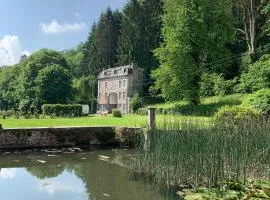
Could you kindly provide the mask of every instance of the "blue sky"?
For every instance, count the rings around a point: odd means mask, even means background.
[[[121,9],[127,0],[0,0],[0,65],[7,65],[17,63],[21,53],[32,53],[42,48],[48,48],[57,50],[61,50],[71,48],[86,40],[90,28],[94,21],[97,21],[100,14],[104,10],[109,6],[113,9]]]

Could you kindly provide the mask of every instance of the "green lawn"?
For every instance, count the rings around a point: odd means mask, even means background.
[[[10,118],[6,119],[0,119],[0,124],[2,124],[3,128],[17,128],[38,127],[51,127],[74,126],[107,126],[130,127],[146,127],[147,121],[147,117],[138,115],[126,115],[121,118],[115,118],[110,115],[106,116],[93,115],[89,117],[73,118],[62,118],[48,119],[50,118],[42,119],[14,119]],[[163,126],[168,123],[176,120],[179,121],[185,121],[190,120],[194,121],[203,122],[207,121],[210,118],[204,117],[194,117],[172,116],[157,116],[158,126]]]
[[[37,127],[50,127],[73,126],[108,126],[131,127],[146,127],[147,121],[147,117],[138,115],[126,115],[121,118],[114,118],[110,115],[106,116],[93,115],[88,117],[74,118],[60,118],[52,119],[48,118],[44,119],[13,119],[9,118],[4,120],[0,118],[0,124],[2,124],[3,128],[14,128]],[[157,117],[157,123],[159,127],[163,127],[174,121],[190,121],[201,124],[207,124],[217,110],[221,107],[225,105],[240,105],[244,96],[243,94],[234,94],[222,97],[215,97],[205,98],[201,99],[201,104],[196,107],[191,113],[187,112],[183,112],[182,114],[177,116],[159,115]],[[185,101],[178,102],[171,102],[160,104],[150,105],[157,108],[169,108],[173,107],[176,103],[181,104],[183,111],[189,111],[190,108]]]

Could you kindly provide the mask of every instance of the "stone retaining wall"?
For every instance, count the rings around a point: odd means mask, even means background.
[[[79,146],[102,145],[110,145],[115,144],[124,145],[128,145],[132,144],[132,140],[136,134],[143,134],[143,130],[138,128],[125,128],[103,127],[69,127],[65,128],[38,128],[16,129],[0,129],[0,149],[17,148],[35,148],[56,147]]]

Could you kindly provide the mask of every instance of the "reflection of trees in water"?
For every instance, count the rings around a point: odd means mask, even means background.
[[[50,166],[42,165],[44,166],[40,166],[30,167],[26,168],[26,169],[31,175],[36,177],[40,179],[51,178],[53,178],[59,176],[64,170],[64,166]]]
[[[73,154],[66,156],[62,155],[61,158],[54,159],[55,166],[52,160],[44,164],[25,168],[31,175],[41,179],[58,177],[65,171],[78,177],[83,183],[89,200],[96,199],[105,199],[104,194],[108,194],[111,195],[112,199],[123,199],[136,200],[141,198],[150,200],[153,199],[158,200],[160,199],[160,195],[147,185],[145,185],[140,181],[134,181],[132,176],[125,167],[131,160],[132,156],[126,151],[106,151],[106,156],[110,157],[107,162],[99,160],[99,153]],[[58,165],[56,164],[65,161],[66,163],[62,165]]]
[[[126,168],[122,168],[130,161],[130,156],[127,152],[113,152],[108,155],[108,153],[105,155],[110,157],[109,162],[98,160],[97,155],[93,158],[87,159],[87,162],[77,164],[72,166],[75,175],[81,179],[85,184],[85,188],[89,196],[89,199],[104,199],[104,194],[109,194],[114,199],[123,199],[136,200],[140,197],[146,199],[160,199],[160,195],[152,190],[149,185],[145,185],[141,182],[134,182],[132,175]]]
[[[98,199],[103,196],[104,193],[109,194],[115,193],[112,191],[119,187],[124,188],[126,184],[126,174],[124,173],[119,173],[119,169],[115,169],[115,166],[105,162],[97,160],[96,162],[83,163],[76,165],[73,168],[75,175],[81,179],[85,184],[85,188],[89,196],[89,199],[96,198]]]

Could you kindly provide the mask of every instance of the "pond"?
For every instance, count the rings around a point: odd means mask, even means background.
[[[0,160],[0,183],[1,199],[16,200],[83,200],[146,200],[173,200],[178,198],[172,196],[164,195],[152,185],[133,178],[132,173],[124,166],[133,159],[132,154],[129,150],[106,150],[82,151],[79,149],[66,149],[63,151],[53,150],[14,152],[10,153],[6,152],[1,153]]]

